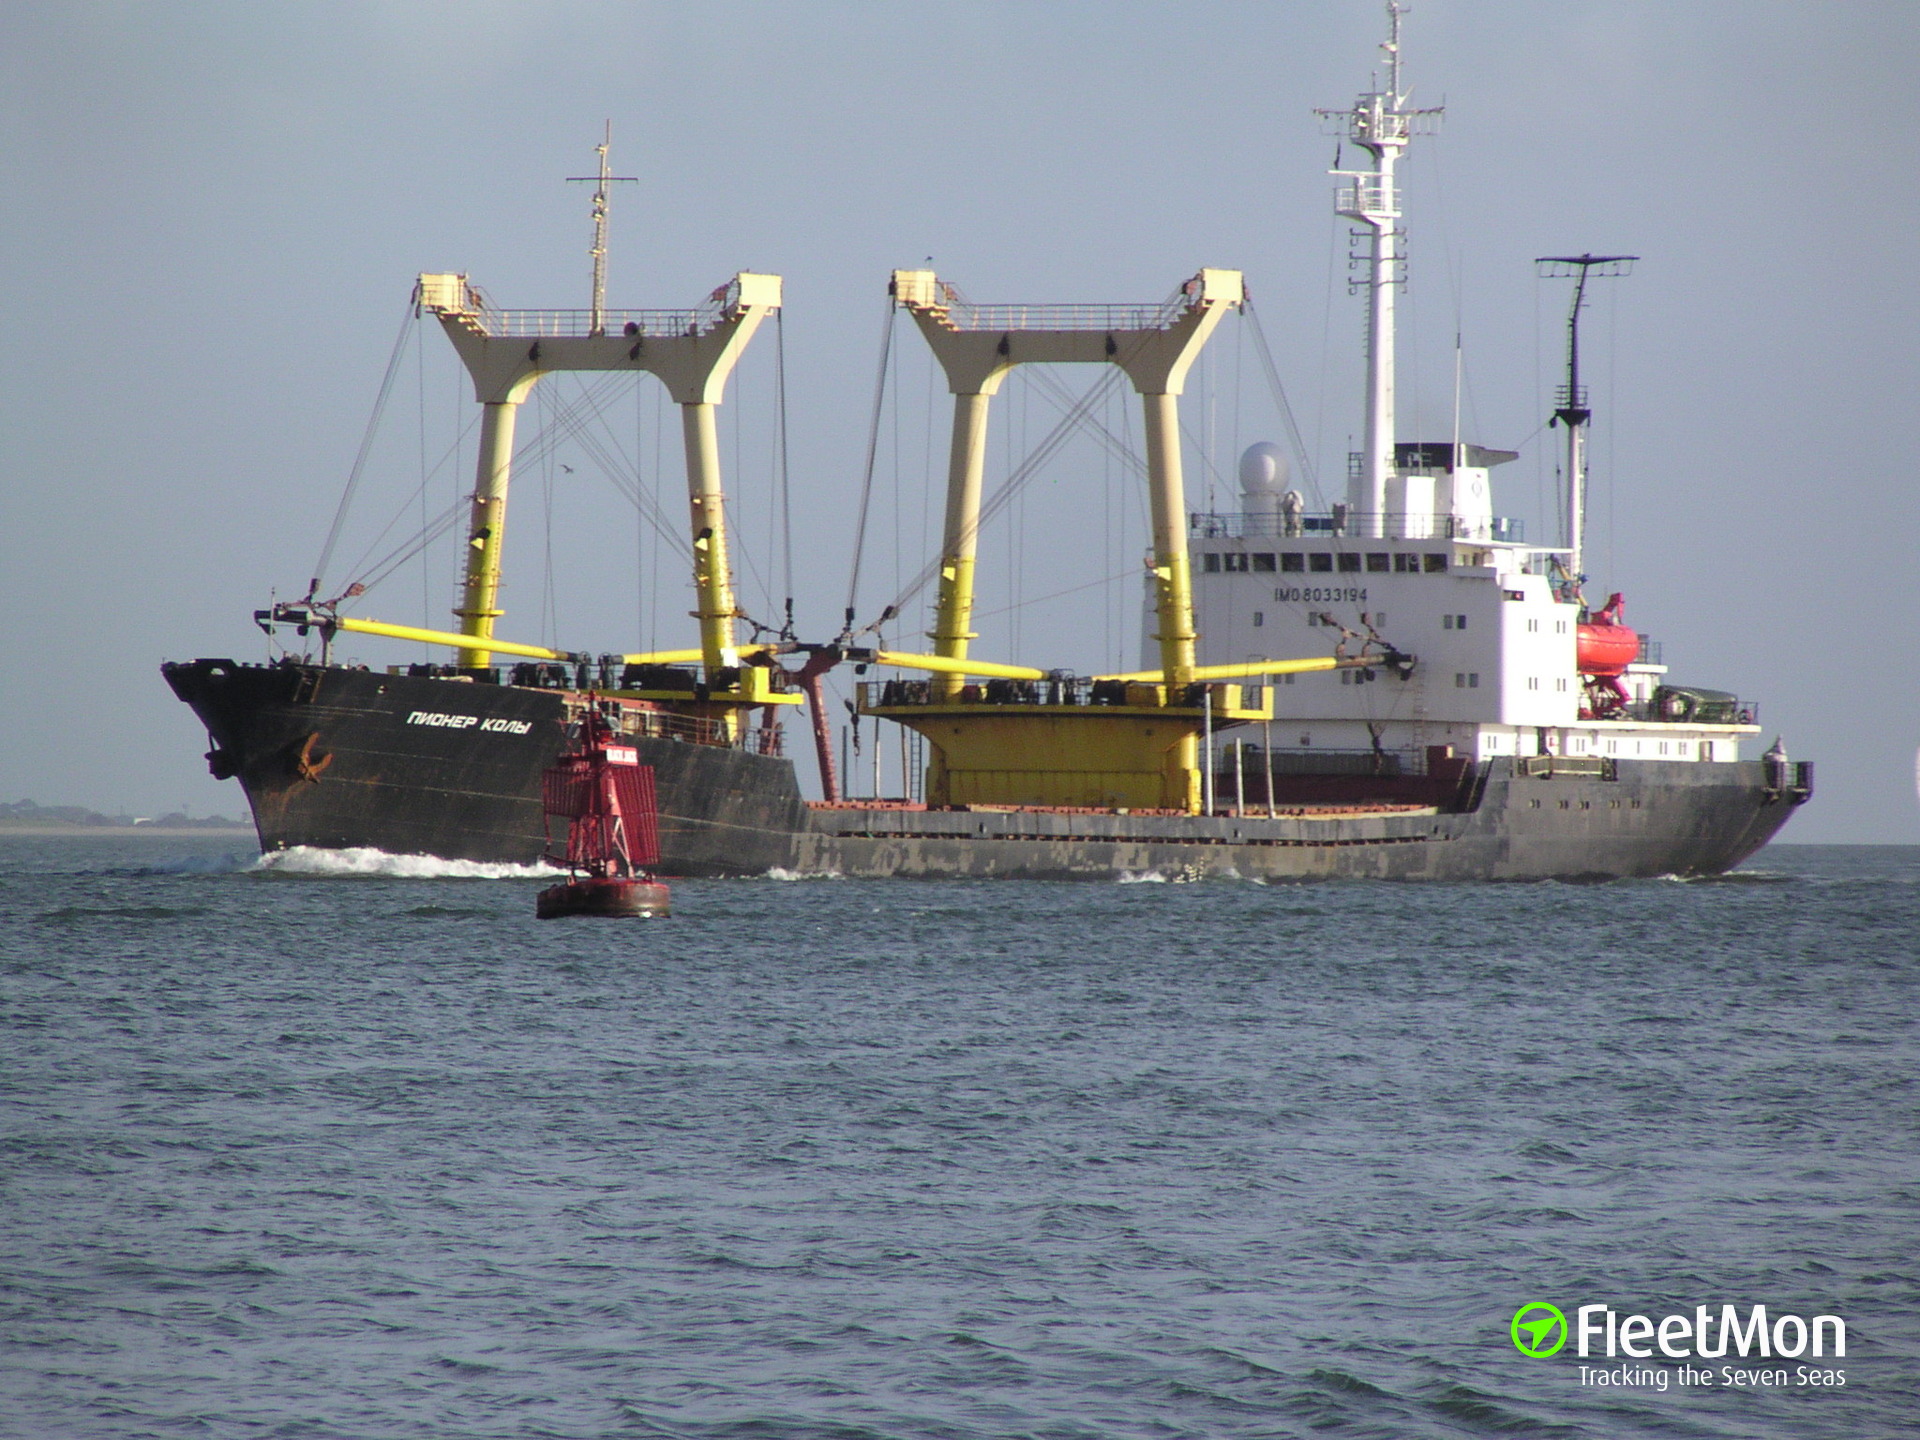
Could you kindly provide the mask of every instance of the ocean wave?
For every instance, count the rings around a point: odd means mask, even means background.
[[[202,916],[210,912],[202,907],[133,906],[111,907],[68,906],[45,912],[40,917],[43,922],[57,922],[98,919],[147,920],[181,919]]]
[[[845,878],[841,872],[833,870],[820,871],[796,870],[775,866],[766,871],[764,878],[777,881],[788,882],[823,880],[837,880]]]
[[[262,855],[248,868],[260,872],[327,878],[468,879],[549,879],[566,873],[543,863],[521,864],[451,860],[420,854],[393,854],[369,847],[331,848],[296,846]]]
[[[117,872],[135,876],[190,876],[231,874],[252,868],[257,862],[257,856],[250,845],[245,851],[234,851],[212,855],[183,855]]]

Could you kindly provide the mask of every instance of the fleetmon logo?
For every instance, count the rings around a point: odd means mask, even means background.
[[[1567,1343],[1568,1325],[1564,1314],[1555,1306],[1542,1302],[1535,1302],[1524,1306],[1513,1315],[1510,1331],[1513,1342],[1521,1353],[1532,1358],[1546,1358],[1558,1352]]]

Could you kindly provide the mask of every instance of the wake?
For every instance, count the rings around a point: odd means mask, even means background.
[[[523,864],[453,860],[419,854],[392,854],[366,846],[337,849],[296,846],[261,855],[248,869],[259,872],[329,878],[466,879],[549,879],[566,873],[543,863]]]

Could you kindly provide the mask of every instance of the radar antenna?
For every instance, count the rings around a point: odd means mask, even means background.
[[[1586,463],[1583,433],[1592,413],[1579,377],[1579,320],[1588,279],[1626,276],[1638,256],[1585,254],[1578,256],[1549,256],[1535,259],[1541,279],[1573,278],[1576,282],[1568,323],[1567,383],[1557,392],[1553,421],[1567,427],[1567,498],[1568,558],[1560,591],[1562,600],[1581,601],[1586,494]]]
[[[611,138],[611,119],[605,122],[604,141],[595,148],[599,163],[597,176],[567,177],[569,183],[596,183],[596,189],[593,195],[594,241],[590,251],[592,259],[592,285],[589,334],[596,336],[604,334],[605,288],[608,218],[610,195],[609,186],[613,183],[638,183],[638,177],[614,176],[609,173],[608,160]]]

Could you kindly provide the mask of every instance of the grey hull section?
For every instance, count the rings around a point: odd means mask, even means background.
[[[815,809],[796,866],[804,872],[865,876],[1097,879],[1150,872],[1181,878],[1473,880],[1582,880],[1721,873],[1748,857],[1776,833],[1805,793],[1791,790],[1767,762],[1713,763],[1620,762],[1612,777],[1519,774],[1512,760],[1487,761],[1467,811],[1413,810],[1219,818],[1014,811],[919,811],[872,808]]]

